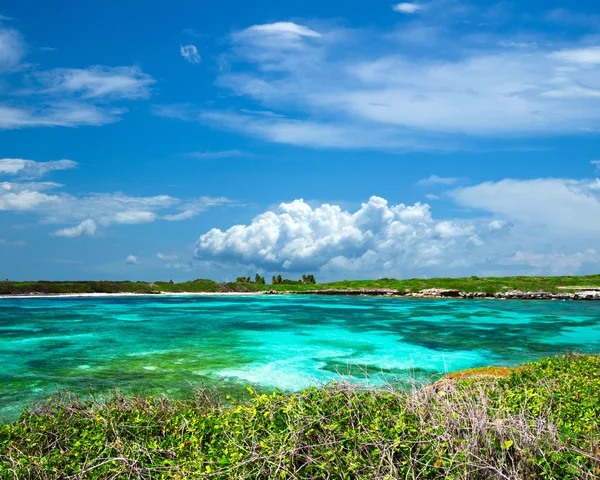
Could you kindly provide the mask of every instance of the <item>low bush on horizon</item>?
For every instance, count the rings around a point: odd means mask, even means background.
[[[306,279],[297,282],[282,279],[281,283],[267,284],[247,281],[220,283],[207,279],[197,279],[192,281],[176,283],[170,282],[90,281],[61,282],[57,281],[18,282],[8,281],[0,281],[0,295],[83,293],[124,293],[193,292],[258,292],[271,290],[296,292],[331,289],[395,289],[401,292],[417,292],[424,289],[433,288],[455,289],[467,292],[487,292],[492,294],[510,290],[533,291],[545,291],[554,293],[571,291],[568,287],[600,287],[600,275],[547,277],[491,277],[483,278],[475,277],[453,278],[413,279],[400,280],[387,278],[376,280],[346,280],[335,282],[316,284],[314,275],[305,275]]]
[[[412,393],[390,387],[378,390],[343,384],[308,389],[296,394],[259,394],[248,388],[253,398],[249,403],[219,402],[200,390],[193,398],[178,401],[165,398],[136,398],[117,395],[107,402],[84,401],[73,397],[59,397],[24,411],[17,422],[0,426],[0,478],[62,479],[67,478],[118,478],[323,479],[596,479],[600,474],[600,356],[569,355],[541,360],[514,371],[505,378],[480,377],[446,380]]]
[[[559,276],[553,277],[547,276],[493,277],[438,278],[424,279],[396,279],[384,278],[376,280],[348,280],[312,285],[266,285],[267,289],[272,289],[278,291],[303,291],[331,289],[395,289],[401,292],[407,291],[412,293],[431,288],[453,289],[465,292],[485,292],[493,294],[510,290],[533,291],[543,291],[555,293],[572,291],[568,287],[600,287],[600,275],[589,275],[587,276]]]

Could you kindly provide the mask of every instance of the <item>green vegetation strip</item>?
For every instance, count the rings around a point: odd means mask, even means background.
[[[26,410],[17,422],[0,426],[0,478],[62,479],[67,478],[142,478],[327,479],[595,479],[600,475],[600,357],[572,355],[541,360],[497,379],[487,375],[442,382],[422,390],[407,392],[393,389],[371,390],[343,384],[309,389],[297,394],[273,393],[265,396],[248,389],[253,398],[249,403],[219,402],[200,392],[188,400],[175,401],[164,398],[127,398],[116,396],[107,402],[84,401],[64,396]]]
[[[314,290],[328,290],[395,289],[401,292],[413,293],[432,288],[459,290],[463,292],[486,292],[491,294],[516,290],[523,291],[561,293],[573,292],[584,287],[600,288],[600,275],[582,276],[545,277],[541,276],[525,277],[492,277],[482,278],[476,277],[458,278],[414,279],[399,280],[391,279],[343,281],[321,284],[317,284],[286,281],[278,284],[267,284],[247,282],[217,283],[211,280],[201,279],[179,283],[166,282],[92,281],[68,282],[51,282],[47,281],[27,282],[0,281],[0,295],[91,293],[152,293],[169,292],[173,293],[184,292],[258,292],[272,290],[280,292],[298,292]]]
[[[344,281],[313,285],[306,284],[284,285],[268,285],[263,288],[278,291],[300,291],[326,289],[341,290],[346,289],[350,290],[371,289],[395,289],[401,292],[417,293],[421,290],[435,288],[441,289],[458,290],[462,292],[486,292],[491,294],[516,290],[523,291],[560,293],[571,292],[573,288],[592,287],[600,288],[600,275],[591,275],[589,276],[569,276],[547,277],[542,276],[518,277],[491,277],[481,278],[477,277],[457,278],[409,279],[403,280],[389,279]]]

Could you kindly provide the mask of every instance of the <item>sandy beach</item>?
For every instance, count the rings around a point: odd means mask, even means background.
[[[21,298],[76,298],[99,297],[144,297],[179,296],[249,296],[264,295],[266,292],[167,292],[147,294],[145,293],[133,293],[126,292],[122,293],[79,293],[57,294],[33,294],[11,295],[0,295],[0,298],[12,299]]]

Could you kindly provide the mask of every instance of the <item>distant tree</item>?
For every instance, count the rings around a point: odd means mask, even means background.
[[[276,276],[272,276],[272,283],[273,285],[277,284],[277,280]]]
[[[258,284],[266,284],[265,279],[266,278],[262,277],[257,273],[255,276],[255,283]]]
[[[277,283],[280,284],[281,284],[283,280],[281,275],[278,275],[277,278]]]

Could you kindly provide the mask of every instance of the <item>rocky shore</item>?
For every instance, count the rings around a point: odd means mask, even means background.
[[[336,289],[316,290],[294,291],[279,291],[269,290],[264,293],[273,295],[282,294],[311,295],[380,296],[418,298],[452,298],[475,299],[510,299],[533,300],[600,300],[600,289],[584,290],[573,293],[556,293],[540,291],[536,292],[530,291],[522,291],[516,290],[512,291],[500,292],[494,294],[487,292],[463,292],[459,290],[430,288],[418,292],[402,291],[394,289]]]

